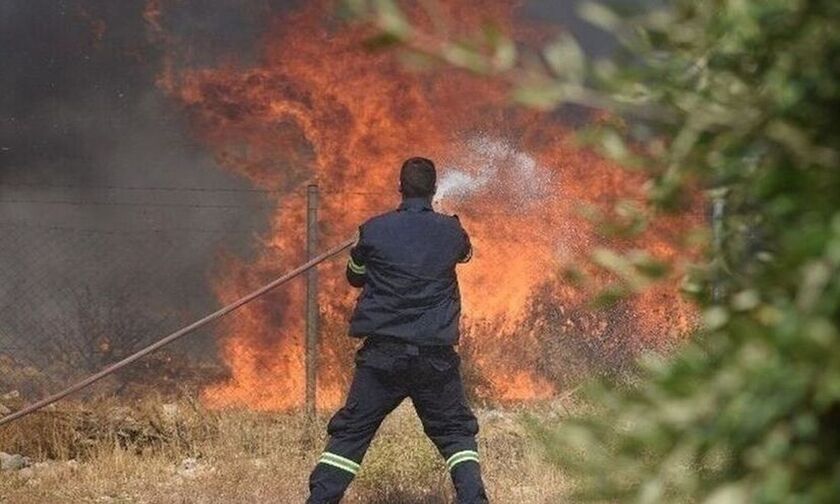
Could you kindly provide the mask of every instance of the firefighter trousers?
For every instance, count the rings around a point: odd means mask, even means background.
[[[478,423],[466,400],[459,368],[460,358],[452,347],[420,347],[399,343],[384,343],[369,339],[357,354],[355,375],[345,404],[333,417],[328,425],[329,441],[310,477],[310,496],[306,504],[338,504],[359,470],[364,456],[381,422],[407,397],[411,399],[427,436],[432,440],[445,460],[456,490],[458,504],[486,504],[488,501],[480,474],[479,459],[475,437],[478,432]]]

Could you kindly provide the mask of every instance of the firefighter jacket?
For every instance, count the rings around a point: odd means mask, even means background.
[[[362,289],[350,322],[350,335],[356,337],[381,337],[421,346],[457,344],[459,337],[459,322],[461,307],[456,265],[471,259],[471,247],[469,238],[456,216],[447,216],[434,211],[429,201],[423,198],[406,198],[397,210],[372,218],[360,227],[358,243],[351,249],[346,275],[351,284]]]

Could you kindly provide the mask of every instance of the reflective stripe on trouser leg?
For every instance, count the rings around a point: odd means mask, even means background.
[[[325,452],[318,458],[318,463],[332,466],[345,471],[355,476],[361,468],[359,464],[351,460],[329,452]]]
[[[449,457],[446,462],[449,471],[451,471],[454,467],[463,462],[469,461],[473,461],[479,464],[479,458],[477,452],[472,450],[465,450],[456,453]]]
[[[359,264],[354,261],[351,256],[348,262],[348,266],[350,270],[357,274],[362,275],[366,273],[366,268],[363,264]]]

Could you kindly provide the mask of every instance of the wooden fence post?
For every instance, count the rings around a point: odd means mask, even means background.
[[[305,405],[306,415],[309,420],[314,420],[316,413],[317,356],[318,348],[318,329],[319,315],[317,269],[313,268],[307,272],[306,303],[306,332],[305,355],[306,389]],[[307,257],[311,259],[317,254],[318,240],[318,205],[319,193],[318,186],[313,184],[307,187]]]

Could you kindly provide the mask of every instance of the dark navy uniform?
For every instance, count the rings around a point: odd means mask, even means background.
[[[459,504],[488,503],[481,478],[476,440],[478,424],[466,400],[459,369],[460,359],[453,347],[459,339],[460,296],[455,268],[458,263],[468,261],[471,255],[469,238],[457,219],[434,212],[428,199],[407,198],[397,210],[371,219],[360,228],[359,241],[352,250],[347,272],[349,283],[362,289],[350,325],[350,335],[366,339],[356,358],[356,370],[345,406],[337,412],[328,425],[329,441],[310,478],[310,504],[337,504],[359,469],[368,446],[383,419],[407,397],[411,398],[426,433],[435,444],[445,460],[454,482]]]

